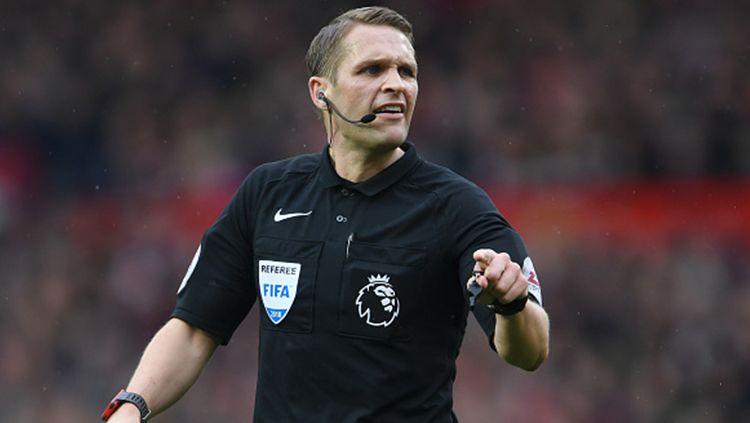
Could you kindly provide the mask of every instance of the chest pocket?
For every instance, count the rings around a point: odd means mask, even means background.
[[[313,328],[313,304],[318,262],[322,247],[318,242],[295,241],[263,237],[257,239],[254,246],[255,279],[264,309],[260,313],[261,326],[267,329],[291,332],[310,333]]]
[[[426,259],[425,249],[389,247],[359,242],[350,242],[348,249],[348,254],[344,265],[339,300],[338,333],[345,336],[382,340],[409,340],[414,332],[415,317],[426,290],[422,285],[422,272]]]

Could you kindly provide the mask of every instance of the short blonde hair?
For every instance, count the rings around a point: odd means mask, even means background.
[[[312,41],[306,55],[306,63],[308,68],[309,76],[321,76],[329,78],[335,82],[335,74],[341,59],[342,54],[340,46],[341,41],[355,24],[383,25],[392,27],[402,32],[413,46],[414,42],[413,32],[411,23],[398,13],[388,7],[372,6],[349,10],[333,19],[330,23],[321,29]]]

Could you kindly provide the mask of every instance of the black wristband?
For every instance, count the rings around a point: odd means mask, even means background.
[[[524,296],[516,299],[506,304],[499,303],[497,300],[493,303],[487,306],[497,314],[505,316],[509,316],[514,315],[522,311],[525,307],[529,297],[528,294]]]
[[[140,394],[125,391],[123,388],[110,402],[101,416],[102,420],[107,421],[116,410],[124,403],[130,403],[136,406],[140,413],[142,423],[146,422],[151,413],[144,398]]]

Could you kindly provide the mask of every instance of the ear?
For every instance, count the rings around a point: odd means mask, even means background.
[[[322,99],[320,93],[324,93],[329,86],[330,85],[326,78],[322,77],[314,76],[309,78],[308,85],[309,94],[311,99],[313,103],[318,109],[322,110],[326,110],[327,108],[326,102]]]

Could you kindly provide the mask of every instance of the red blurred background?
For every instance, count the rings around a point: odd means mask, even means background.
[[[535,374],[511,368],[495,358],[472,320],[459,361],[454,407],[461,421],[585,422],[590,421],[745,421],[750,419],[750,337],[743,328],[750,323],[750,53],[747,2],[555,2],[544,0],[517,2],[474,0],[392,4],[414,24],[420,71],[420,97],[410,137],[421,155],[479,182],[525,239],[539,273],[552,326],[551,357]],[[341,11],[360,3],[339,1],[307,2],[106,2],[97,5],[73,0],[50,3],[0,3],[0,270],[0,422],[93,421],[113,394],[127,381],[147,341],[171,313],[177,288],[201,237],[246,174],[259,163],[322,149],[326,138],[307,97],[303,54],[318,28]],[[220,348],[194,389],[157,422],[250,421],[256,371],[257,313],[254,309],[227,348]]]

